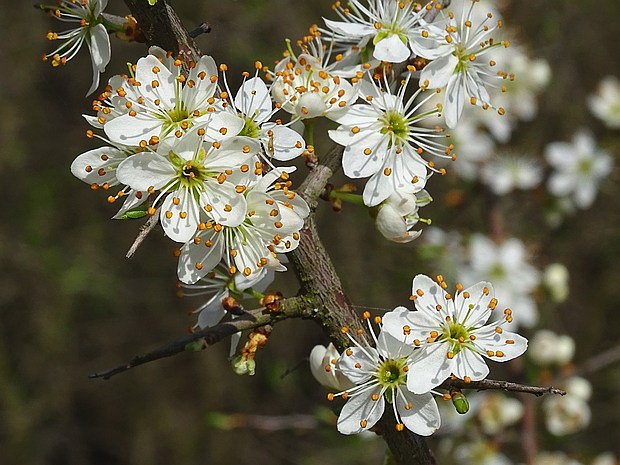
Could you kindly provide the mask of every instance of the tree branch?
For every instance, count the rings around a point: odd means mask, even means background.
[[[265,307],[249,311],[233,320],[210,327],[171,342],[145,354],[135,357],[127,363],[108,370],[91,374],[88,378],[96,378],[107,379],[141,365],[176,355],[183,352],[202,350],[237,332],[253,329],[265,325],[271,325],[289,318],[312,318],[316,311],[305,298],[298,297],[281,300],[281,309],[277,312],[269,312]]]
[[[449,391],[453,388],[461,389],[486,390],[502,390],[508,392],[518,392],[532,394],[536,396],[541,396],[545,394],[551,394],[564,396],[567,392],[554,387],[542,387],[526,385],[511,382],[486,379],[478,381],[465,382],[464,380],[458,379],[448,380],[438,387]]]

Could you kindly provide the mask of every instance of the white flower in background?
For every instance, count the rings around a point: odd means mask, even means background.
[[[270,122],[269,120],[279,108],[274,109],[269,90],[263,80],[258,77],[254,77],[244,81],[233,99],[225,109],[242,118],[244,122],[244,127],[237,135],[260,140],[267,157],[282,161],[288,161],[301,155],[306,149],[305,141],[297,132],[280,122]]]
[[[489,92],[489,88],[499,87],[498,80],[507,78],[506,74],[495,69],[496,63],[489,55],[491,50],[501,46],[508,47],[508,41],[495,41],[489,36],[503,25],[501,21],[492,21],[493,14],[489,13],[481,23],[474,24],[472,18],[475,2],[471,2],[471,8],[464,8],[458,20],[454,13],[450,12],[445,27],[446,34],[440,42],[432,61],[422,69],[420,77],[420,86],[426,88],[445,88],[444,115],[448,127],[455,127],[462,113],[466,100],[473,104],[487,109],[492,106]],[[504,109],[499,107],[498,112],[503,115]]]
[[[444,290],[447,286],[442,277],[438,275],[438,283],[424,275],[417,275],[413,281],[413,292],[412,297],[415,301],[417,311],[393,312],[384,316],[383,327],[390,335],[414,347],[420,347],[420,353],[415,363],[415,370],[410,373],[407,380],[407,386],[412,392],[419,393],[427,392],[439,385],[453,374],[461,379],[477,381],[485,378],[490,373],[484,358],[502,362],[514,359],[524,353],[527,348],[527,339],[517,334],[505,330],[504,326],[512,321],[512,312],[509,308],[503,311],[501,321],[486,324],[499,302],[494,296],[492,284],[485,282],[480,282],[466,289],[459,285],[455,294],[449,294]]]
[[[467,285],[480,280],[488,280],[494,283],[495,293],[497,299],[509,306],[514,312],[513,316],[517,326],[530,327],[534,325],[538,316],[537,307],[531,295],[540,282],[540,272],[527,261],[525,246],[521,241],[515,238],[509,239],[497,245],[488,238],[480,234],[474,234],[471,239],[469,247],[469,265],[458,271],[460,281]]]
[[[562,436],[575,433],[587,427],[591,418],[591,413],[589,405],[587,403],[591,396],[592,388],[590,383],[586,379],[578,377],[568,378],[564,386],[567,393],[565,396],[553,396],[546,399],[543,403],[543,409],[545,413],[545,423],[549,432],[557,436]]]
[[[178,267],[178,277],[184,283],[193,284],[215,267],[220,261],[224,261],[231,275],[239,274],[239,279],[254,280],[256,273],[261,273],[262,268],[285,272],[286,268],[275,254],[289,252],[297,247],[300,237],[299,232],[310,209],[304,200],[289,189],[291,185],[287,174],[294,171],[294,167],[273,169],[246,191],[247,208],[243,222],[233,227],[225,226],[212,220],[198,224],[198,232],[193,239],[186,243],[181,249]],[[281,176],[282,181],[275,182]]]
[[[337,50],[342,50],[359,56],[360,62],[367,62],[374,58],[375,60],[393,63],[400,63],[406,61],[412,53],[422,56],[427,56],[426,49],[434,47],[430,40],[424,41],[419,23],[427,12],[414,2],[397,0],[369,0],[367,6],[356,0],[351,0],[344,9],[338,1],[334,5],[334,9],[343,21],[335,21],[323,18],[328,30],[320,29],[324,36],[335,44]]]
[[[482,398],[478,403],[476,414],[481,426],[483,432],[488,435],[495,435],[502,432],[506,428],[518,422],[523,417],[523,406],[520,401],[516,399],[499,392],[487,392],[482,394]]]
[[[525,190],[529,190],[534,188],[539,185],[543,174],[541,166],[532,159],[509,154],[505,154],[493,159],[482,166],[481,173],[481,180],[484,184],[488,185],[492,192],[498,195],[505,195],[516,189]]]
[[[497,445],[483,440],[480,440],[459,445],[455,450],[455,457],[459,463],[471,465],[513,465],[513,462],[504,455],[498,452]]]
[[[182,74],[183,60],[163,57],[160,49],[151,49],[149,55],[138,60],[135,69],[135,76],[130,78],[118,77],[111,79],[106,101],[100,105],[97,122],[112,142],[127,145],[144,146],[168,137],[180,138],[195,125],[206,129],[205,139],[215,141],[236,135],[244,126],[243,119],[228,112],[218,111],[216,97],[218,71],[214,60],[208,56],[201,57],[198,63],[189,63],[190,70],[187,78]]]
[[[548,181],[549,191],[554,195],[560,197],[571,197],[576,206],[582,209],[590,207],[595,199],[599,184],[611,171],[613,167],[613,160],[609,154],[599,149],[593,137],[588,133],[582,130],[575,134],[572,143],[556,142],[547,145],[545,152],[545,158],[554,171]]]
[[[555,302],[560,303],[566,300],[569,294],[569,271],[562,263],[552,263],[544,270],[543,277],[543,283],[546,288]]]
[[[401,431],[405,428],[419,435],[429,436],[440,427],[440,419],[438,407],[431,393],[414,394],[407,387],[407,376],[415,366],[415,348],[411,345],[403,344],[381,331],[377,337],[369,321],[369,330],[377,347],[371,347],[359,343],[349,335],[354,346],[345,350],[337,361],[336,368],[348,378],[356,386],[336,394],[330,394],[329,399],[339,395],[347,400],[339,416],[337,425],[338,431],[344,434],[355,434],[369,429],[379,421],[384,412],[386,403],[391,404],[396,420],[396,429]],[[369,314],[365,313],[364,317],[368,320]],[[396,308],[395,312],[402,311]]]
[[[420,236],[422,230],[412,231],[412,229],[420,220],[418,213],[419,208],[429,204],[432,200],[429,194],[424,189],[416,193],[402,194],[399,192],[395,192],[378,206],[378,211],[375,221],[375,225],[381,234],[387,239],[399,243],[405,243],[410,242]]]
[[[363,194],[364,203],[368,206],[378,205],[395,192],[406,193],[415,193],[424,187],[428,176],[428,168],[433,169],[435,163],[426,161],[422,156],[425,152],[439,157],[450,158],[451,147],[447,147],[437,140],[445,137],[441,129],[430,129],[420,125],[423,120],[437,116],[438,108],[419,114],[418,109],[425,102],[413,102],[421,92],[420,88],[405,101],[405,91],[411,76],[410,72],[396,94],[380,89],[376,82],[362,81],[360,87],[360,93],[365,97],[366,103],[355,104],[335,120],[341,125],[335,130],[330,130],[329,135],[332,140],[345,147],[342,163],[345,175],[351,178],[370,178],[366,184]]]
[[[78,23],[78,27],[60,33],[48,32],[47,37],[50,41],[63,41],[58,48],[48,54],[44,55],[44,59],[52,58],[51,62],[54,67],[65,64],[77,54],[85,42],[89,49],[93,71],[93,81],[86,95],[92,94],[98,86],[100,78],[110,60],[111,54],[110,40],[101,14],[107,5],[108,0],[84,0],[80,1],[70,0],[60,0],[57,7],[50,14],[63,22]]]
[[[614,454],[610,452],[604,452],[595,457],[595,459],[589,464],[592,465],[618,465],[618,462]]]
[[[296,57],[292,53],[277,64],[274,70],[275,77],[271,87],[271,91],[275,101],[279,103],[283,110],[302,120],[325,116],[331,119],[345,111],[358,97],[357,87],[345,79],[334,67],[327,64],[329,54],[325,54],[320,37],[311,36],[306,43],[301,43],[302,53]],[[362,71],[357,71],[355,80],[360,79],[363,75]]]
[[[597,93],[589,97],[588,104],[591,112],[598,118],[603,121],[606,126],[613,129],[620,129],[620,80],[614,76],[606,76],[600,83],[597,90]]]
[[[564,335],[559,335],[549,330],[543,329],[536,332],[530,343],[528,354],[531,360],[538,365],[542,366],[546,366],[555,364],[560,365],[564,365],[568,363],[572,360],[575,350],[575,342],[570,336]]]
[[[332,343],[330,342],[328,346],[317,345],[312,348],[309,358],[311,372],[314,377],[322,386],[340,391],[348,389],[355,386],[342,372],[336,369],[336,364],[340,354]]]
[[[534,460],[533,465],[582,465],[581,463],[571,458],[562,452],[549,452],[545,451],[538,454]]]
[[[204,129],[197,129],[188,133],[181,139],[174,138],[160,143],[155,153],[140,153],[127,158],[118,166],[117,175],[119,181],[136,190],[149,192],[160,191],[153,203],[150,214],[155,214],[155,210],[159,209],[160,221],[166,235],[175,241],[183,243],[191,239],[196,232],[203,215],[220,224],[233,227],[237,226],[245,220],[246,212],[246,202],[243,194],[250,180],[242,173],[249,173],[256,162],[260,147],[260,142],[237,137],[226,139],[222,143],[210,144],[203,143]]]

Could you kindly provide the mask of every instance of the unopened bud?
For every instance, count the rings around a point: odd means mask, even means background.
[[[450,393],[452,402],[456,410],[460,414],[466,414],[469,410],[469,403],[465,395],[459,390],[452,390]]]
[[[254,359],[248,359],[241,355],[237,355],[232,359],[231,364],[234,372],[239,375],[246,375],[246,374],[251,376],[255,374],[256,363]]]

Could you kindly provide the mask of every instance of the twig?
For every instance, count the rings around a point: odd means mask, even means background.
[[[198,26],[194,29],[188,33],[191,38],[195,38],[203,34],[212,32],[211,31],[211,26],[207,23],[203,22]]]
[[[508,392],[518,392],[532,394],[538,397],[547,394],[552,394],[564,396],[567,392],[554,387],[542,387],[526,385],[511,382],[486,379],[479,381],[466,382],[463,380],[456,379],[452,380],[448,380],[439,387],[449,390],[451,388],[481,390],[502,390]]]
[[[88,378],[96,378],[107,379],[141,365],[165,358],[173,356],[186,351],[195,351],[202,350],[237,332],[243,331],[266,325],[272,325],[280,321],[291,318],[311,318],[314,311],[307,300],[301,297],[296,297],[282,300],[280,312],[271,313],[264,308],[252,310],[234,320],[209,327],[185,337],[175,340],[143,355],[137,356],[127,363],[108,370],[91,374]]]
[[[157,225],[159,217],[158,215],[154,215],[148,218],[146,223],[142,226],[138,235],[129,249],[126,255],[126,258],[131,258],[142,243],[153,229]]]
[[[620,361],[620,344],[592,357],[576,368],[572,374],[575,375],[584,375],[593,373],[607,366]]]

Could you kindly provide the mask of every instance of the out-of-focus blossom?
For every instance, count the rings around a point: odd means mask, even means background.
[[[481,171],[481,180],[497,195],[505,195],[516,189],[525,190],[529,190],[535,188],[540,182],[542,178],[542,169],[536,162],[529,158],[510,155],[504,155],[484,164]]]
[[[562,452],[549,452],[545,451],[539,453],[535,459],[532,465],[582,465],[581,463],[573,459]]]
[[[588,104],[591,112],[598,118],[604,122],[607,127],[614,129],[620,128],[620,80],[614,76],[606,76],[600,83],[596,94],[589,97]]]
[[[587,402],[591,395],[592,388],[590,383],[583,378],[578,377],[574,377],[569,379],[565,382],[564,387],[567,393],[565,396],[555,396],[549,397],[544,401],[543,406],[545,414],[545,423],[549,432],[557,436],[562,436],[575,433],[587,427],[591,418],[591,413],[590,408]]]
[[[537,319],[537,308],[532,296],[534,290],[540,282],[540,272],[527,261],[527,256],[524,244],[519,239],[513,238],[506,240],[500,244],[496,244],[488,238],[480,234],[474,234],[471,239],[469,247],[469,264],[458,271],[460,281],[467,285],[480,280],[490,280],[494,285],[496,298],[503,304],[510,307],[513,311],[514,322],[519,326],[530,327],[534,325]]]
[[[481,425],[482,430],[485,434],[492,435],[498,434],[507,427],[512,425],[519,421],[523,415],[523,406],[519,400],[509,397],[502,393],[498,392],[487,392],[482,395],[482,399],[479,401],[476,413]]]
[[[549,144],[545,151],[545,158],[554,170],[548,181],[549,191],[554,195],[560,197],[569,196],[578,208],[585,209],[591,206],[594,201],[600,182],[612,171],[613,161],[610,155],[597,147],[594,138],[588,133],[582,130],[574,136],[572,143],[556,142]]]
[[[555,364],[560,365],[564,365],[571,361],[575,350],[575,342],[570,336],[564,335],[559,335],[549,330],[543,329],[536,332],[534,336],[531,340],[528,355],[537,365],[546,366]]]
[[[507,457],[498,451],[497,445],[485,441],[479,440],[481,441],[471,442],[459,445],[455,450],[455,457],[459,463],[471,465],[511,465],[514,463]]]
[[[544,270],[543,277],[543,283],[549,292],[553,300],[558,303],[565,301],[569,294],[569,273],[567,268],[561,263],[553,263]]]

